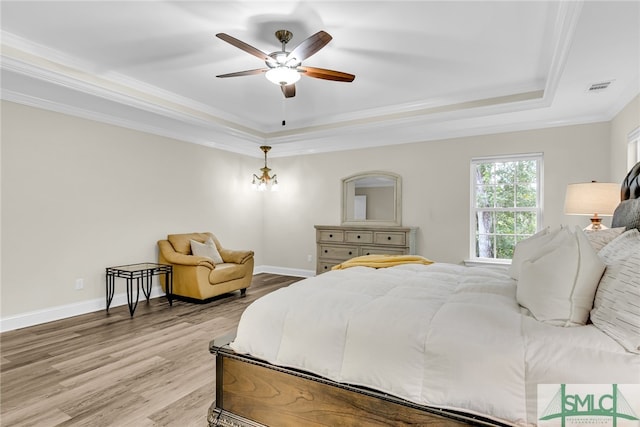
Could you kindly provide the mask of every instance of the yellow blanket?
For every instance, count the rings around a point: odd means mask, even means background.
[[[366,255],[353,258],[332,267],[332,270],[336,270],[345,269],[351,267],[360,266],[376,268],[381,268],[390,267],[403,264],[421,264],[428,265],[434,263],[432,261],[420,256],[414,255]]]

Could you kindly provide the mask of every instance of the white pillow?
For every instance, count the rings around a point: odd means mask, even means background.
[[[627,350],[634,353],[640,353],[640,233],[636,228],[626,232],[607,245],[600,253],[607,261],[607,268],[598,288],[591,314],[591,320],[595,326],[617,341]]]
[[[585,231],[586,235],[596,251],[602,250],[601,249],[625,231],[625,227],[618,227],[616,228],[612,228],[601,230],[589,230]]]
[[[551,229],[547,227],[530,237],[517,243],[509,270],[509,275],[514,279],[518,280],[520,275],[521,266],[524,261],[533,258],[537,258],[543,253],[552,249],[563,238],[562,233],[567,234],[568,230],[562,227]]]
[[[573,233],[566,229],[546,244],[546,248],[540,248],[538,256],[522,261],[520,276],[517,285],[517,300],[519,304],[528,309],[537,320],[559,326],[573,326],[586,324],[592,307],[597,287],[605,267],[602,261],[582,230],[577,227]]]
[[[191,250],[193,255],[206,257],[212,259],[214,264],[220,264],[224,262],[213,240],[210,237],[205,243],[201,243],[194,240],[190,240]]]

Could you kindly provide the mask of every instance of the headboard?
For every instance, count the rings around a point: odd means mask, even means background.
[[[638,228],[640,231],[640,161],[630,171],[622,182],[621,191],[621,202],[614,212],[612,223],[612,227],[626,227],[626,229]]]
[[[621,200],[635,199],[640,198],[640,162],[638,162],[629,172],[625,178],[622,183],[621,190]]]

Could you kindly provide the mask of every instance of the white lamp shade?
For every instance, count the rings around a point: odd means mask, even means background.
[[[292,84],[296,82],[300,79],[300,73],[294,69],[284,66],[278,66],[280,67],[273,68],[266,72],[266,78],[275,84],[280,85],[287,85]]]
[[[620,202],[620,185],[616,183],[587,182],[589,183],[582,183],[568,184],[566,192],[564,213],[568,215],[587,215],[612,216],[615,209]]]

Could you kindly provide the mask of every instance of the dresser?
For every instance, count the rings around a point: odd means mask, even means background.
[[[416,233],[417,227],[375,226],[333,226],[315,225],[317,249],[317,258],[316,275],[330,270],[334,266],[344,261],[357,256],[377,254],[388,254],[399,255],[416,253]]]

